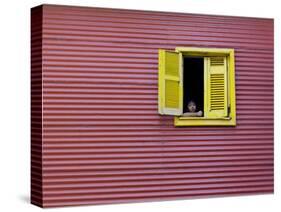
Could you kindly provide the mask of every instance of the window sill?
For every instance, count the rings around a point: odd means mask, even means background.
[[[228,117],[224,118],[214,118],[196,117],[175,117],[174,120],[174,125],[177,126],[236,126],[236,122],[235,118]]]

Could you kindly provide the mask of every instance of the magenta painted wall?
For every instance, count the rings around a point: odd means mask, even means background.
[[[273,193],[273,19],[268,19],[174,13],[64,6],[44,5],[32,9],[32,134],[32,182],[31,199],[32,203],[44,207],[76,205],[182,199],[189,198]],[[158,49],[173,49],[178,46],[211,47],[235,48],[236,77],[237,127],[190,127],[174,128],[173,117],[159,115],[157,111],[157,97]]]

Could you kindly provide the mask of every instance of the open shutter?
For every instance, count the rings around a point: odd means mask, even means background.
[[[228,116],[228,108],[227,110],[228,105],[227,100],[228,99],[227,94],[227,62],[226,57],[210,57],[205,59],[207,59],[207,90],[206,88],[207,96],[207,107],[206,116],[209,118],[222,118]]]
[[[183,110],[182,99],[183,99],[182,92],[182,82],[181,65],[181,60],[180,56],[178,52],[174,52],[162,50],[159,50],[159,65],[158,88],[158,109],[160,114],[171,115],[181,115]]]

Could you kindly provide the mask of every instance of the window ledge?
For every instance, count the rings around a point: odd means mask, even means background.
[[[235,118],[228,117],[224,118],[214,118],[196,117],[175,117],[174,120],[174,125],[177,126],[236,126],[236,122]]]

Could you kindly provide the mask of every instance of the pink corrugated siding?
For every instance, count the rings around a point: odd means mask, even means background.
[[[180,199],[197,197],[273,193],[273,19],[267,19],[217,16],[161,12],[155,12],[79,7],[43,5],[42,58],[42,102],[43,106],[42,123],[42,207],[73,205]],[[236,77],[237,127],[190,127],[174,128],[173,117],[158,115],[157,104],[158,48],[173,49],[178,46],[213,47],[235,48]]]
[[[31,199],[30,197],[32,203],[41,207],[43,203],[42,180],[42,129],[43,131],[42,124],[42,8],[38,7],[32,9],[31,20]]]

